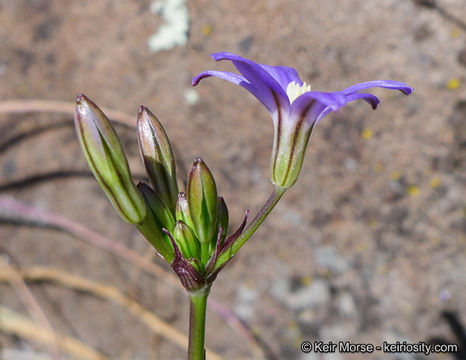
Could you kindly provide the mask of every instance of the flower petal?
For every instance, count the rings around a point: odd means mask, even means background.
[[[231,82],[237,85],[241,85],[242,81],[248,83],[248,81],[242,76],[235,73],[230,72],[216,71],[212,70],[210,71],[206,71],[202,72],[194,77],[193,76],[192,82],[192,86],[196,86],[202,79],[212,76],[220,78]]]
[[[350,102],[359,99],[361,99],[371,105],[374,110],[378,107],[377,106],[380,102],[380,100],[375,96],[371,94],[367,93],[352,93],[354,94],[347,95],[346,98],[347,102]]]
[[[355,92],[369,88],[378,87],[390,89],[399,90],[405,94],[405,95],[409,95],[414,89],[401,82],[386,80],[376,80],[374,81],[370,81],[356,84],[347,88],[342,91],[345,95],[349,95]]]
[[[284,89],[281,84],[274,76],[277,76],[277,69],[275,69],[270,72],[268,71],[270,67],[264,66],[256,63],[250,60],[237,55],[226,52],[222,52],[218,53],[215,53],[211,55],[213,59],[217,61],[224,60],[230,60],[242,75],[260,92],[276,103],[276,109],[271,109],[265,105],[272,114],[277,108],[288,110],[290,105],[288,97],[286,93],[286,86]],[[282,70],[281,75],[283,81],[284,75]],[[291,76],[289,71],[287,76]]]
[[[300,85],[304,84],[303,83],[298,74],[297,70],[293,68],[289,67],[281,66],[272,66],[261,64],[257,64],[261,67],[271,75],[280,85],[285,92],[289,84],[294,81]]]
[[[350,102],[355,101],[353,100],[361,99],[365,101],[371,105],[374,110],[377,108],[378,103],[380,103],[380,100],[375,96],[371,94],[367,93],[352,93],[354,94],[347,95],[345,98],[345,102],[344,106]],[[331,112],[333,111],[337,111],[339,109],[335,110],[330,106],[326,106],[320,113],[317,117],[314,123],[315,127],[320,121],[321,120]],[[341,108],[342,106],[338,107]]]
[[[249,82],[242,76],[238,74],[230,72],[226,72],[210,70],[211,71],[205,71],[195,76],[192,80],[192,85],[195,86],[203,79],[212,76],[228,81],[241,86],[247,90],[259,100],[270,112],[274,112],[276,110],[277,104],[273,96],[270,96],[270,91],[266,90],[261,90]]]
[[[290,121],[299,121],[299,118],[304,118],[304,121],[311,126],[320,116],[323,111],[328,108],[332,111],[336,111],[347,103],[346,97],[342,94],[338,92],[333,93],[323,92],[307,92],[298,97],[293,103],[290,112]]]

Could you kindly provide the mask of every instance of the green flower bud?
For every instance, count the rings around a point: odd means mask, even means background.
[[[126,157],[116,134],[109,120],[101,110],[90,100],[86,96],[79,94],[76,99],[75,120],[75,124],[78,138],[90,168],[98,182],[106,193],[112,204],[120,216],[126,221],[130,223],[138,223],[142,221],[146,215],[146,207],[132,180],[130,171]]]
[[[141,106],[138,113],[137,130],[139,146],[145,167],[155,191],[156,191],[174,215],[177,198],[178,189],[175,170],[175,163],[169,140],[162,125],[156,117],[145,107]]]
[[[185,193],[181,192],[177,194],[179,195],[177,200],[175,213],[176,215],[176,220],[180,220],[182,221],[190,227],[192,228],[194,227],[189,210],[188,201]]]
[[[187,195],[189,210],[193,224],[193,228],[198,238],[201,243],[207,243],[212,241],[216,238],[217,226],[217,193],[215,181],[209,169],[202,159],[198,158],[195,161],[188,177],[187,190]]]
[[[191,258],[199,259],[200,255],[200,244],[196,236],[189,226],[180,220],[176,222],[173,234],[174,239],[184,257],[188,260]]]
[[[138,183],[137,187],[143,198],[147,207],[147,216],[140,224],[136,224],[139,230],[162,256],[170,263],[174,257],[174,252],[170,240],[162,229],[173,229],[175,225],[175,221],[170,211],[156,192],[148,185],[144,183]]]
[[[221,243],[223,243],[225,239],[227,233],[228,227],[229,218],[229,214],[227,206],[223,197],[218,197],[218,208],[217,219],[218,227],[221,227],[222,229],[221,239]],[[216,241],[216,239],[213,240]]]

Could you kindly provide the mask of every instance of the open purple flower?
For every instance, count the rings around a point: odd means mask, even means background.
[[[197,85],[201,79],[212,76],[220,78],[241,86],[246,89],[262,103],[272,115],[274,130],[273,148],[271,162],[271,180],[277,186],[284,188],[289,188],[295,183],[300,172],[305,151],[312,130],[319,121],[331,112],[337,111],[351,101],[362,99],[371,105],[374,110],[380,101],[376,96],[361,91],[374,87],[379,87],[399,90],[408,96],[414,90],[405,84],[397,81],[379,80],[360,83],[337,92],[319,92],[311,91],[311,86],[302,81],[295,69],[288,67],[259,64],[235,54],[220,52],[211,55],[215,61],[230,60],[241,74],[211,70],[203,72],[194,77],[192,81],[193,86]]]

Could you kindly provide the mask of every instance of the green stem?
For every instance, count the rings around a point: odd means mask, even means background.
[[[217,269],[232,257],[246,242],[250,238],[272,210],[286,191],[286,188],[275,186],[274,190],[267,201],[252,221],[241,234],[236,240],[230,248],[230,249],[221,255],[218,260],[215,268]]]
[[[188,356],[188,360],[205,360],[205,352],[204,348],[205,332],[206,308],[207,300],[211,286],[189,293],[190,299],[190,316],[189,337]]]

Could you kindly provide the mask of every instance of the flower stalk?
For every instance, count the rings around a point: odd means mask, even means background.
[[[210,291],[210,286],[209,286],[202,289],[189,293],[190,301],[190,318],[189,333],[188,356],[188,360],[205,360],[205,332],[207,299]]]
[[[267,217],[281,198],[287,189],[276,186],[266,202],[256,215],[249,225],[243,231],[228,250],[221,255],[219,257],[216,264],[216,269],[220,268],[236,254],[239,250],[254,233]]]

